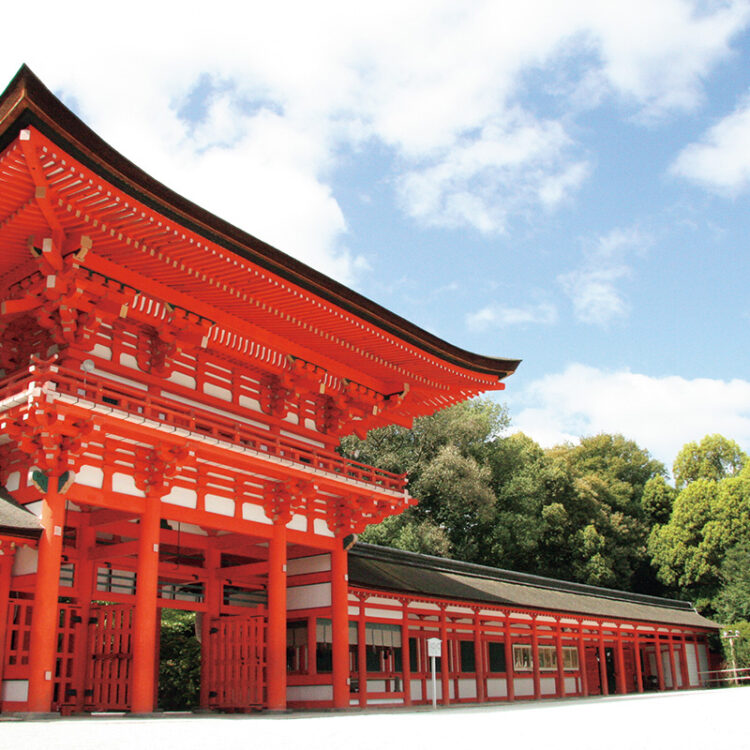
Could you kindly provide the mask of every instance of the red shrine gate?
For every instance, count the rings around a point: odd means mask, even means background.
[[[349,705],[349,656],[345,538],[411,505],[406,478],[343,458],[335,450],[341,435],[390,424],[411,425],[414,418],[502,386],[519,362],[470,354],[437,338],[191,204],[127,162],[67,110],[25,67],[0,97],[0,486],[42,520],[38,544],[0,528],[0,640],[4,707],[43,713],[64,705],[128,708],[136,714],[153,711],[159,608],[179,607],[200,613],[204,661],[203,706],[247,702],[275,710],[287,706],[287,612],[322,606],[330,622],[331,672],[324,689],[331,706]],[[245,618],[265,646],[240,657],[240,673],[229,677],[232,617]],[[323,582],[318,571],[294,574],[295,561],[322,556],[330,561]],[[242,693],[264,669],[264,693]],[[24,611],[24,623],[7,629],[8,611]]]

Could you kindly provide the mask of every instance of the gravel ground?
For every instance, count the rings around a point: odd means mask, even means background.
[[[168,715],[156,717],[99,716],[43,720],[0,720],[0,750],[84,750],[95,747],[104,750],[207,750],[237,748],[321,750],[401,750],[464,750],[481,742],[487,748],[575,750],[684,750],[692,748],[750,750],[750,689],[740,688],[521,703],[508,705],[389,711],[266,715]]]

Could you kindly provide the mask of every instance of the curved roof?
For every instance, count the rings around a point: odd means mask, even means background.
[[[513,373],[521,360],[491,357],[469,352],[446,342],[332,279],[201,208],[160,183],[124,157],[104,141],[58,100],[24,64],[0,97],[0,150],[4,149],[17,137],[20,130],[31,126],[72,157],[123,192],[161,215],[213,243],[313,295],[442,361],[476,374],[501,379]],[[485,384],[482,390],[493,387]]]

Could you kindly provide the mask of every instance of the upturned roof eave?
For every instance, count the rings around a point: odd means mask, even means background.
[[[202,208],[165,186],[119,153],[92,130],[59,100],[27,66],[23,65],[0,97],[0,150],[4,149],[17,135],[20,130],[31,124],[57,145],[114,186],[169,219],[240,257],[329,302],[392,335],[442,360],[470,371],[503,379],[515,371],[521,360],[487,356],[466,351],[443,340],[340,283]]]

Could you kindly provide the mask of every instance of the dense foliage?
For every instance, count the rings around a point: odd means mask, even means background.
[[[542,575],[646,593],[664,594],[693,600],[704,614],[743,630],[750,619],[750,462],[736,443],[718,434],[684,445],[673,465],[674,486],[669,483],[666,468],[633,442],[620,435],[601,434],[545,450],[523,433],[508,434],[509,420],[506,410],[488,400],[474,400],[415,421],[413,430],[391,427],[371,432],[365,441],[352,437],[342,440],[342,452],[388,470],[409,473],[411,494],[420,499],[419,505],[364,532],[364,541]],[[737,646],[738,661],[750,663],[750,644]]]
[[[178,610],[162,609],[161,623],[159,677],[159,695],[158,706],[164,710],[187,710],[198,706],[200,685],[200,644],[195,635],[196,613]]]

